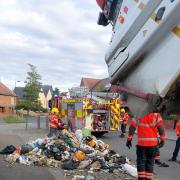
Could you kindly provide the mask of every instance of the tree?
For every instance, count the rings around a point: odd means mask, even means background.
[[[23,105],[24,103],[24,108],[29,111],[30,110],[34,111],[38,111],[42,109],[40,101],[38,100],[39,96],[39,94],[41,91],[41,77],[37,72],[36,67],[34,65],[28,64],[31,71],[27,72],[27,77],[26,79],[27,83],[24,89],[24,100]]]

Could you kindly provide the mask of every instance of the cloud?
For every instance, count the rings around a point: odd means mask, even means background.
[[[111,35],[111,27],[107,27],[105,28],[97,25],[97,21],[99,9],[95,1],[89,0],[80,0],[76,1],[72,0],[53,0],[53,2],[48,0],[33,0],[29,1],[13,0],[0,0],[0,7],[1,14],[0,19],[0,74],[1,80],[10,87],[14,87],[14,82],[18,80],[23,81],[25,80],[28,69],[28,63],[32,64],[36,66],[39,74],[41,74],[43,84],[51,84],[55,87],[59,87],[62,90],[66,90],[75,85],[79,85],[82,77],[103,78],[108,76],[107,68],[104,59],[105,52]]]

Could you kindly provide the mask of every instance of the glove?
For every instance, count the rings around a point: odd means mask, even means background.
[[[126,142],[126,146],[130,149],[132,146],[132,142],[130,140]]]
[[[165,142],[164,141],[160,141],[158,145],[160,149],[161,148],[164,146]]]

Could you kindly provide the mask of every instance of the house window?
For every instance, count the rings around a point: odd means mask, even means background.
[[[0,112],[3,112],[1,113],[5,112],[5,107],[0,106]]]

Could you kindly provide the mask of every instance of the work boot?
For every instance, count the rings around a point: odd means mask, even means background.
[[[172,158],[167,161],[170,161],[177,162],[177,159],[173,157]]]
[[[163,163],[159,161],[161,160],[155,160],[155,164],[160,165]]]
[[[159,164],[159,167],[169,167],[169,165],[163,162],[162,161],[160,166]]]

